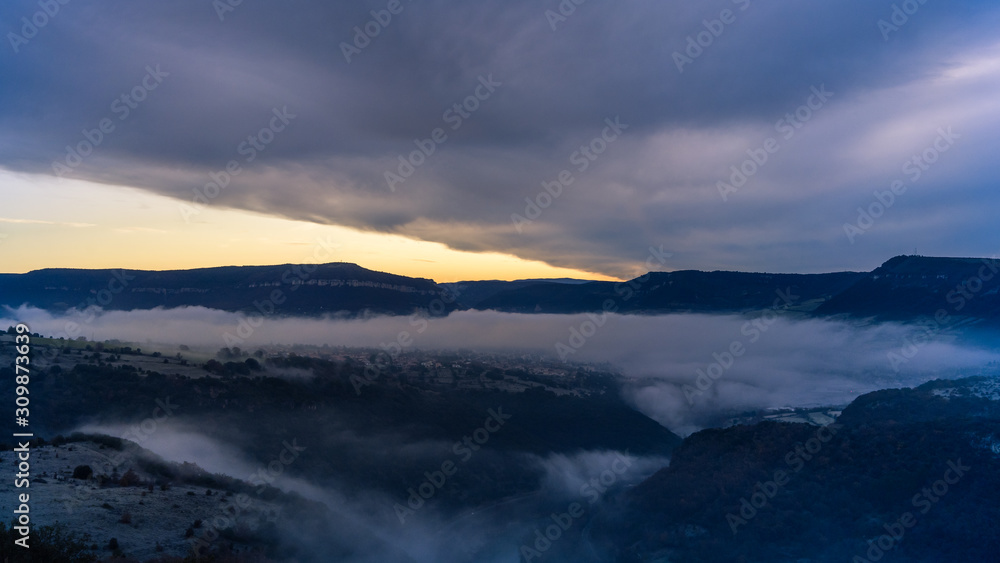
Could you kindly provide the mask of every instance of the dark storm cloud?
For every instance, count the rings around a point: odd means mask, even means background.
[[[992,254],[1000,241],[986,237],[991,218],[981,213],[999,197],[989,188],[1000,108],[993,102],[1000,71],[993,35],[1000,11],[988,2],[928,0],[886,39],[876,22],[891,19],[894,2],[766,3],[755,0],[584,2],[553,29],[545,10],[559,11],[559,1],[480,3],[400,0],[401,11],[347,62],[342,48],[389,2],[243,2],[220,17],[213,1],[68,3],[24,42],[13,39],[40,8],[38,2],[9,1],[0,10],[5,46],[0,61],[0,166],[45,174],[106,117],[115,127],[70,175],[115,184],[134,185],[186,200],[235,158],[243,171],[211,204],[435,240],[463,250],[498,250],[559,265],[621,275],[635,274],[649,244],[662,245],[676,253],[669,267],[793,270],[866,269],[915,245],[925,254]],[[932,143],[935,129],[950,126],[963,136],[959,144],[853,245],[842,231],[877,189],[886,190],[908,156]],[[740,191],[723,202],[715,186],[769,136],[781,140],[781,148]],[[383,175],[440,127],[448,137],[393,193]],[[618,117],[628,128],[583,172],[570,155],[603,133],[606,119]],[[812,87],[824,86],[835,94],[786,140],[774,122],[808,102]],[[566,169],[574,179],[537,219],[517,230],[512,220]],[[239,146],[284,107],[294,118],[250,163]],[[497,83],[457,129],[444,112],[480,89],[483,81]],[[708,24],[720,34],[679,72],[675,58]],[[143,83],[150,67],[166,74],[124,117],[120,97]],[[730,24],[719,23],[728,9]]]

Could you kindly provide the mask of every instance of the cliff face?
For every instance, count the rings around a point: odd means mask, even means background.
[[[843,315],[882,320],[912,321],[948,314],[947,324],[963,319],[1000,325],[1000,260],[984,258],[939,258],[915,256],[896,256],[869,273],[845,272],[822,274],[786,274],[692,271],[656,272],[622,283],[598,282],[572,285],[552,282],[535,284],[491,282],[476,292],[476,299],[465,304],[473,308],[523,313],[574,313],[603,310],[612,301],[616,312],[654,314],[676,312],[731,313],[759,311],[770,308],[781,295],[790,296],[779,305],[817,316]]]
[[[16,308],[25,304],[56,312],[96,305],[108,311],[196,306],[235,312],[261,312],[283,316],[352,315],[370,314],[408,315],[419,309],[430,310],[436,315],[467,308],[522,313],[576,313],[609,310],[621,313],[660,314],[675,312],[742,313],[769,309],[781,298],[780,306],[817,316],[842,315],[883,320],[915,320],[945,314],[956,318],[977,319],[1000,325],[1000,259],[897,256],[870,273],[788,274],[686,271],[654,272],[623,283],[545,280],[463,282],[448,284],[367,270],[353,264],[293,265],[215,268],[158,272],[127,270],[41,270],[24,274],[0,274],[0,304]]]
[[[934,258],[915,256],[899,256],[888,261],[818,308],[817,314],[847,314],[860,317],[870,316],[887,320],[909,320],[918,317],[968,317],[987,320],[996,323],[1000,316],[1000,260],[971,258]]]

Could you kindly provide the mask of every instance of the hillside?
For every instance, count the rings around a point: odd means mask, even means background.
[[[297,550],[280,538],[277,523],[293,515],[308,526],[314,526],[330,518],[322,506],[268,486],[258,487],[245,481],[208,473],[194,465],[170,463],[132,442],[106,436],[76,434],[67,438],[57,437],[50,443],[37,439],[30,446],[32,479],[29,488],[14,489],[13,481],[0,482],[0,510],[11,515],[16,494],[28,491],[31,501],[31,519],[37,531],[46,526],[56,527],[66,539],[74,537],[85,547],[78,560],[83,561],[123,555],[141,560],[170,556],[186,557],[196,545],[202,555],[219,554],[231,549],[276,555],[285,550]],[[17,558],[23,554],[11,549],[12,542],[4,542],[0,556]],[[43,549],[40,537],[30,539],[31,550],[36,553]],[[205,541],[212,531],[219,533],[215,540]],[[223,515],[231,517],[226,521],[216,519]]]
[[[949,323],[977,321],[1000,327],[1000,268],[994,259],[897,256],[869,273],[781,274],[714,271],[655,272],[624,282],[565,280],[475,281],[440,284],[430,280],[370,271],[353,264],[296,265],[232,267],[156,272],[128,270],[41,270],[23,274],[0,274],[0,306],[16,307],[25,304],[56,312],[96,305],[108,310],[123,310],[199,306],[227,311],[260,312],[282,316],[358,315],[373,314],[406,315],[423,309],[439,315],[466,309],[521,313],[567,314],[608,310],[626,314],[707,313],[744,313],[779,307],[821,317],[844,316],[891,321],[912,321],[947,314]]]
[[[26,304],[52,311],[64,311],[75,306],[79,310],[95,304],[106,310],[124,310],[199,306],[227,311],[257,312],[262,308],[280,315],[360,314],[365,312],[389,314],[410,314],[419,309],[425,309],[445,291],[432,281],[372,271],[347,262],[317,265],[290,265],[227,267],[169,271],[48,269],[21,274],[0,274],[0,305],[15,307]],[[445,302],[442,306],[445,312],[454,308]]]
[[[819,307],[816,314],[825,315],[845,314],[853,316],[870,316],[885,320],[905,320],[920,316],[933,317],[943,311],[945,315],[989,319],[996,322],[1000,317],[1000,260],[969,258],[939,258],[915,256],[898,256],[888,261]]]
[[[705,430],[688,437],[675,451],[670,465],[625,494],[594,523],[594,542],[604,553],[617,553],[615,561],[723,562],[859,561],[873,561],[869,541],[878,539],[909,513],[916,523],[903,529],[903,541],[889,541],[893,561],[996,561],[1000,534],[994,523],[1000,520],[1000,395],[996,379],[980,377],[954,381],[934,381],[913,389],[879,391],[858,398],[825,431],[807,425],[764,422],[757,425]],[[968,468],[956,474],[955,467]]]
[[[499,291],[477,303],[474,308],[523,313],[575,313],[601,310],[607,300],[611,300],[619,312],[657,314],[676,312],[738,312],[759,310],[773,307],[781,292],[791,297],[790,306],[803,310],[814,308],[821,302],[846,289],[865,274],[851,272],[809,275],[724,272],[679,271],[675,272],[652,272],[645,276],[621,283],[597,282],[568,286],[554,283],[541,283]],[[789,304],[782,300],[780,306]]]
[[[1000,261],[992,259],[896,256],[869,273],[845,272],[822,274],[778,274],[713,271],[654,272],[626,282],[595,282],[573,285],[554,283],[490,282],[465,304],[475,309],[522,313],[576,313],[602,310],[607,302],[620,313],[657,314],[678,312],[733,313],[760,311],[777,305],[818,317],[843,316],[890,321],[912,321],[939,318],[940,329],[976,321],[989,326],[1000,326]]]

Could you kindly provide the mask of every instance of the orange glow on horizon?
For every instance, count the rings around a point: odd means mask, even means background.
[[[178,200],[136,189],[0,171],[0,197],[5,203],[0,213],[0,273],[19,273],[48,268],[172,270],[227,266],[325,262],[350,262],[372,270],[445,282],[473,280],[507,280],[541,278],[571,278],[618,281],[610,276],[568,268],[562,268],[505,254],[465,252],[449,249],[444,244],[415,240],[399,235],[362,232],[350,228],[290,220],[245,211],[208,207],[191,223],[184,222],[178,211]]]

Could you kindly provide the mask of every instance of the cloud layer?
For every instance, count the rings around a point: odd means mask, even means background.
[[[474,350],[488,352],[524,351],[575,362],[607,363],[624,376],[625,395],[640,410],[673,431],[684,434],[721,423],[720,417],[759,408],[843,405],[864,393],[880,389],[916,385],[931,379],[956,377],[961,368],[979,368],[999,359],[994,336],[985,335],[977,343],[942,333],[929,340],[924,329],[903,324],[865,324],[827,320],[709,315],[675,315],[649,316],[529,315],[468,311],[422,322],[409,317],[379,317],[363,320],[265,318],[240,344],[245,349],[272,344],[303,344],[378,348],[384,344],[405,341],[413,343],[403,350]],[[186,344],[213,352],[227,345],[227,334],[234,337],[247,319],[239,314],[201,308],[183,308],[167,310],[104,312],[81,327],[91,340],[119,339],[124,341]],[[58,317],[39,309],[23,308],[0,315],[0,327],[19,321],[28,323],[35,332],[59,336],[69,321],[81,323],[81,316]]]
[[[1000,56],[994,32],[1000,9],[986,1],[926,2],[892,31],[893,1],[852,0],[820,5],[749,0],[672,1],[470,3],[447,0],[392,4],[399,13],[389,14],[386,1],[246,3],[217,14],[218,1],[61,3],[57,14],[41,18],[35,1],[17,0],[0,7],[5,53],[0,58],[0,167],[51,175],[54,161],[67,166],[70,176],[152,190],[192,204],[197,188],[210,204],[438,241],[461,250],[497,250],[558,265],[623,276],[639,273],[649,245],[662,245],[676,255],[668,268],[727,268],[779,271],[870,269],[891,255],[918,249],[925,254],[992,255],[1000,244],[994,222],[996,161]],[[843,227],[899,177],[910,189],[853,245]],[[960,140],[916,181],[901,173],[904,161],[932,145],[941,127],[952,127]],[[770,137],[780,145],[738,191],[723,201],[716,187]],[[414,140],[435,149],[391,192],[384,173],[401,173],[399,157],[420,149]],[[809,102],[813,87],[824,87],[834,95],[801,112],[791,130],[777,124]],[[208,184],[232,161],[239,165],[217,196]],[[532,222],[517,229],[510,215],[532,216],[525,197],[546,208]],[[554,199],[539,194],[565,170],[571,179]],[[627,127],[610,143],[604,119],[618,117]],[[98,145],[77,163],[66,149]],[[447,139],[428,145],[439,127]],[[355,40],[355,26],[374,36]],[[344,43],[357,46],[347,58]]]

